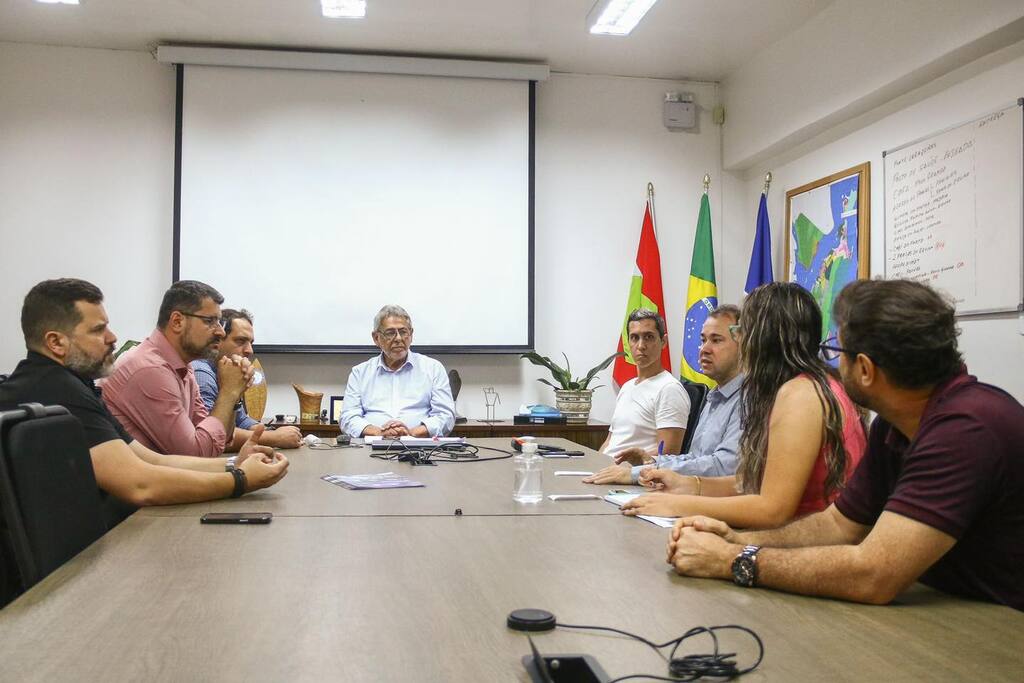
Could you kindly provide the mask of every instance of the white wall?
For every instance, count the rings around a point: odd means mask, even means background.
[[[3,254],[3,296],[0,300],[0,371],[8,372],[25,353],[19,320],[22,299],[30,287],[42,279],[72,275],[94,282],[107,294],[106,306],[116,332],[124,338],[146,336],[155,323],[160,298],[171,277],[171,217],[173,178],[174,96],[173,69],[156,63],[147,53],[66,48],[0,43],[0,243]]]
[[[9,370],[24,354],[18,319],[22,296],[35,283],[48,277],[75,276],[93,281],[104,290],[113,328],[123,338],[141,339],[151,331],[161,295],[170,282],[174,80],[172,68],[158,64],[146,53],[0,43],[0,238],[6,258],[3,283],[8,294],[0,303],[0,369]],[[717,103],[716,85],[558,74],[538,86],[536,189],[536,347],[553,358],[566,351],[577,370],[585,370],[614,351],[633,266],[648,181],[655,183],[657,218],[674,368],[680,360],[679,335],[703,173],[713,174],[712,208],[719,269],[727,262],[721,236],[720,136],[708,113]],[[495,386],[503,397],[497,415],[509,418],[521,402],[554,402],[549,389],[533,380],[546,374],[514,356],[441,356],[446,366],[459,369],[465,382],[458,406],[462,415],[484,417],[482,386]],[[342,393],[349,368],[363,357],[314,355],[265,355],[262,359],[270,380],[268,413],[299,411],[291,381],[328,395]],[[702,108],[699,133],[669,133],[661,124],[661,103],[666,90],[692,91]],[[595,397],[594,418],[609,419],[613,405],[613,390],[604,388]],[[259,318],[259,302],[226,302],[251,308]],[[488,309],[479,315],[502,315]]]
[[[882,152],[1011,103],[1024,94],[1024,42],[1019,42],[952,72],[921,90],[911,91],[886,107],[895,111],[879,118],[871,111],[848,125],[854,129],[835,140],[829,131],[801,146],[801,155],[789,161],[789,150],[742,175],[729,174],[729,198],[725,210],[730,223],[724,238],[748,253],[753,239],[754,210],[762,188],[764,171],[771,170],[774,178],[769,195],[776,277],[782,276],[786,191],[840,170],[867,161],[871,162],[871,270],[873,277],[884,274],[883,177]],[[961,319],[961,347],[971,372],[1024,400],[1024,326],[1015,314]],[[726,292],[740,292],[746,276],[746,264],[739,268],[728,267],[722,278]]]
[[[727,117],[724,132],[723,167],[741,170],[760,164],[853,117],[858,116],[965,63],[1024,39],[1024,4],[1018,0],[836,0],[801,26],[752,58],[723,81],[722,97]]]

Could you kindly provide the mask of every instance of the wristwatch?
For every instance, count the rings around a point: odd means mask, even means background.
[[[237,456],[231,456],[226,458],[225,465],[225,471],[229,472],[236,468],[236,464]]]
[[[756,584],[758,571],[757,568],[757,554],[760,549],[760,546],[748,545],[737,555],[731,566],[734,583],[743,587],[754,587]]]

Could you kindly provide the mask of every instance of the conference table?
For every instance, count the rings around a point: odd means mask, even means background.
[[[529,681],[520,659],[530,651],[526,635],[506,628],[507,613],[524,606],[549,610],[564,624],[611,626],[663,643],[696,626],[739,624],[755,630],[765,644],[763,662],[744,681],[888,680],[1022,680],[1024,614],[1006,607],[962,600],[916,585],[890,606],[865,606],[677,576],[663,560],[667,530],[624,515],[604,500],[564,500],[525,505],[512,501],[512,459],[419,466],[370,458],[367,448],[316,450],[305,447],[288,453],[291,470],[277,486],[238,499],[140,510],[0,612],[0,681],[138,680],[157,681]],[[591,653],[611,678],[640,673],[666,676],[667,663],[645,645],[616,635],[560,628],[532,636],[541,653]],[[584,485],[577,476],[554,476],[555,470],[595,470],[608,464],[608,457],[589,450],[584,458],[544,460],[544,493],[606,493],[609,488]],[[362,474],[390,471],[426,484],[420,488],[350,491],[319,479],[326,474]],[[270,525],[201,525],[198,518],[207,511],[269,511],[275,515]],[[722,651],[736,652],[739,666],[752,664],[758,649],[748,635],[722,633]],[[679,654],[712,651],[708,637],[689,640]],[[483,439],[476,444],[505,449],[505,439]],[[501,454],[480,450],[480,458]]]

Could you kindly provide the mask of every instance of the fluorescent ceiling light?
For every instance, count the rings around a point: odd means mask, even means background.
[[[39,2],[49,4],[60,4],[77,5],[79,4],[79,0],[36,0]]]
[[[362,18],[366,16],[366,0],[321,0],[322,12],[323,16],[329,18]]]
[[[657,0],[599,0],[587,15],[587,23],[591,34],[626,35],[631,32]]]

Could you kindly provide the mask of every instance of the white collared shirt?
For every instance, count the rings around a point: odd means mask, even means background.
[[[341,428],[353,437],[359,437],[368,425],[381,426],[390,420],[399,420],[411,428],[423,423],[431,436],[443,436],[449,433],[454,425],[455,417],[454,403],[447,374],[443,365],[435,359],[410,351],[404,364],[396,370],[390,370],[384,362],[382,353],[354,367],[350,373],[346,387],[341,416]]]

